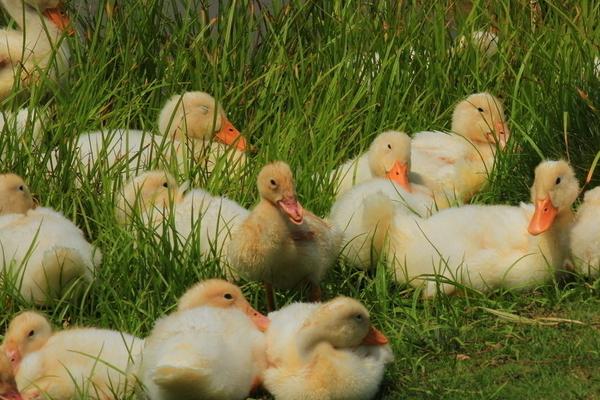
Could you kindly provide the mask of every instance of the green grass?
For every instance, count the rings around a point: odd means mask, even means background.
[[[412,131],[449,128],[453,104],[472,92],[487,90],[504,98],[513,136],[507,152],[502,155],[487,187],[473,201],[512,204],[528,200],[533,168],[542,158],[569,158],[583,181],[600,146],[600,83],[593,71],[593,59],[600,51],[600,3],[591,0],[540,2],[544,20],[533,25],[528,1],[475,1],[472,11],[460,12],[445,2],[293,1],[250,13],[248,1],[232,1],[222,7],[220,17],[213,25],[199,12],[201,4],[190,1],[182,17],[166,17],[159,0],[119,1],[110,19],[100,6],[95,19],[73,15],[81,34],[67,39],[72,48],[71,69],[63,86],[45,83],[45,95],[32,97],[29,106],[46,106],[50,115],[41,149],[32,149],[30,134],[18,139],[5,130],[0,137],[0,148],[5,150],[0,169],[22,174],[42,202],[72,218],[102,250],[105,257],[96,282],[79,301],[56,301],[44,309],[58,326],[78,324],[115,328],[143,336],[149,332],[155,319],[172,309],[179,295],[194,282],[217,274],[216,261],[200,259],[199,253],[152,242],[152,234],[139,225],[133,231],[118,227],[113,214],[115,173],[99,170],[77,188],[75,171],[66,162],[49,178],[44,167],[52,148],[60,146],[65,161],[69,159],[69,140],[87,130],[123,127],[154,129],[158,110],[169,95],[187,90],[205,90],[221,100],[234,123],[258,149],[242,179],[216,174],[209,179],[196,169],[179,179],[228,196],[249,207],[258,199],[254,180],[263,163],[279,158],[288,162],[295,172],[300,199],[306,208],[325,216],[333,201],[332,188],[313,173],[329,170],[364,150],[379,131],[394,128]],[[498,292],[483,296],[441,298],[422,302],[416,292],[394,284],[383,268],[367,275],[336,264],[322,282],[326,299],[341,294],[360,298],[372,312],[374,321],[391,339],[397,361],[388,369],[379,398],[531,398],[600,398],[600,283],[571,278],[525,293]],[[450,53],[454,36],[493,26],[499,30],[500,52],[488,60],[471,47],[459,55]],[[4,306],[0,316],[3,326],[17,311],[31,307],[5,285],[0,290]],[[265,309],[260,285],[246,282],[244,292],[259,309]],[[540,324],[536,317],[570,318],[584,323]],[[279,305],[300,299],[298,292],[278,293]],[[503,318],[485,309],[499,310],[530,319]],[[3,108],[19,107],[16,97]],[[600,184],[598,171],[589,186]],[[376,51],[381,60],[372,63]]]

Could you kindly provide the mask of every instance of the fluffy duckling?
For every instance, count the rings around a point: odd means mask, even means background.
[[[98,162],[107,167],[112,167],[121,162],[127,167],[122,170],[125,175],[150,167],[157,163],[163,166],[175,166],[183,169],[189,159],[193,159],[210,174],[218,163],[226,163],[234,169],[245,165],[246,140],[227,118],[220,104],[211,96],[203,92],[188,92],[182,95],[175,95],[167,101],[160,114],[158,124],[161,135],[155,135],[151,133],[137,130],[120,129],[112,131],[98,131],[80,135],[75,145],[80,164],[86,172],[91,171]],[[51,170],[57,167],[57,153],[55,152],[49,166]]]
[[[116,200],[115,215],[118,222],[123,225],[131,222],[135,215],[139,216],[144,224],[151,224],[156,227],[157,223],[162,222],[171,206],[181,201],[182,197],[178,184],[174,177],[166,171],[157,170],[145,172],[126,183],[120,192]]]
[[[17,368],[16,381],[25,398],[32,399],[49,397],[58,400],[69,400],[75,398],[82,391],[88,392],[92,398],[112,399],[121,398],[131,388],[126,381],[124,373],[133,359],[141,352],[143,345],[142,340],[126,333],[96,328],[75,328],[52,333],[51,325],[45,317],[38,313],[27,312],[17,316],[11,323],[3,345],[5,352],[12,350],[11,355],[18,351],[22,359]],[[39,339],[39,343],[31,344]]]
[[[334,226],[344,233],[344,242],[342,246],[342,254],[349,264],[366,269],[376,263],[377,256],[381,251],[385,237],[385,232],[381,231],[377,234],[377,228],[367,224],[363,217],[364,201],[370,194],[378,192],[386,195],[398,205],[398,212],[413,213],[423,216],[429,216],[434,211],[435,205],[432,192],[427,187],[409,182],[410,168],[410,158],[411,140],[404,132],[388,131],[379,135],[373,142],[368,153],[368,159],[371,172],[374,178],[359,184],[346,191],[333,205],[329,219]]]
[[[67,29],[69,22],[58,8],[60,0],[1,0],[2,5],[19,26],[19,31],[7,29],[0,30],[0,100],[7,98],[15,86],[27,87],[40,79],[40,73],[49,72],[47,78],[57,80],[66,70],[68,66],[69,50],[66,40],[61,40],[62,33]]]
[[[9,359],[2,353],[0,353],[0,398],[6,400],[23,400],[18,390],[15,380],[13,371]]]
[[[36,205],[32,195],[28,187],[22,178],[16,174],[9,173],[5,174],[0,174],[0,215],[13,214],[25,214],[27,211],[36,207]]]
[[[311,286],[311,300],[320,300],[320,288],[319,283],[326,271],[336,260],[340,247],[342,235],[337,229],[313,214],[304,210],[297,199],[293,177],[289,166],[285,162],[278,161],[264,166],[258,175],[257,184],[261,199],[243,222],[233,231],[227,254],[230,266],[249,279],[265,282],[269,309],[273,309],[275,305],[272,288],[292,288],[307,280]]]
[[[174,208],[174,220],[175,232],[179,241],[189,245],[198,246],[201,254],[206,255],[221,255],[231,239],[231,231],[248,216],[249,211],[242,207],[236,202],[224,197],[213,196],[209,193],[201,189],[194,189],[183,195],[171,175],[163,171],[149,171],[135,178],[124,187],[117,202],[116,213],[117,219],[123,224],[130,222],[133,218],[134,212],[138,213],[144,223],[151,224],[154,228],[158,228],[170,209]],[[224,272],[229,278],[236,279],[237,275],[234,270],[226,268]],[[173,242],[173,238],[168,231],[169,239]],[[198,232],[198,238],[193,234]]]
[[[576,271],[592,278],[596,278],[600,273],[600,186],[590,190],[585,193],[584,200],[577,212],[576,219],[570,234],[570,246],[573,264]]]
[[[337,182],[336,193],[338,197],[350,190],[353,186],[373,179],[386,177],[395,182],[406,190],[410,192],[409,171],[409,162],[397,161],[406,159],[406,154],[410,155],[410,139],[404,132],[390,131],[385,131],[377,136],[371,144],[367,152],[354,159],[347,161],[331,173],[331,178]],[[412,180],[418,180],[418,177],[412,175]]]
[[[149,398],[155,400],[245,399],[253,389],[260,385],[263,371],[266,367],[264,330],[268,327],[269,320],[252,308],[238,287],[225,281],[213,279],[201,282],[188,290],[179,301],[177,312],[159,320],[147,339],[141,360],[138,376],[145,387]]]
[[[571,206],[577,197],[579,185],[572,168],[566,161],[544,161],[535,169],[535,178],[531,191],[532,204],[516,206],[492,205],[471,205],[443,210],[426,219],[397,214],[387,197],[376,194],[371,196],[365,212],[370,217],[373,224],[378,223],[382,226],[389,222],[389,245],[387,258],[391,263],[397,280],[416,286],[424,285],[424,297],[436,296],[438,290],[437,282],[431,279],[432,274],[444,277],[444,283],[440,283],[440,292],[448,294],[454,292],[456,287],[445,280],[450,280],[481,291],[502,287],[510,289],[522,289],[534,287],[550,280],[565,261],[567,254],[567,236],[573,217]]]
[[[471,33],[469,40],[465,35],[461,35],[456,46],[457,52],[461,52],[469,45],[475,48],[480,53],[488,58],[493,57],[498,51],[498,47],[499,39],[497,33],[490,31],[476,31]]]
[[[0,206],[3,215],[0,216],[0,244],[4,256],[0,260],[0,265],[3,270],[13,276],[22,296],[31,301],[38,303],[44,303],[51,297],[67,292],[72,284],[78,284],[92,280],[94,271],[101,261],[101,253],[87,242],[81,230],[61,214],[51,209],[43,207],[32,208],[35,204],[27,187],[21,178],[12,174],[0,175]]]
[[[439,206],[443,200],[451,204],[457,202],[466,202],[483,187],[487,180],[490,171],[494,166],[497,149],[503,149],[511,135],[504,117],[504,107],[500,100],[488,93],[476,93],[459,102],[453,112],[451,133],[434,131],[416,133],[412,140],[412,170],[422,178],[424,184],[434,191]]]
[[[31,136],[35,144],[39,144],[42,138],[42,130],[44,121],[47,117],[44,111],[37,109],[28,110],[26,107],[14,113],[7,111],[0,113],[0,133],[5,132],[17,137],[20,138],[29,130],[31,130]]]
[[[393,355],[386,337],[371,325],[368,311],[359,301],[344,297],[338,297],[328,302],[321,304],[293,304],[269,315],[271,323],[267,333],[267,354],[269,366],[264,375],[264,387],[278,399],[291,400],[296,399],[309,400],[325,399],[334,400],[371,399],[376,395],[384,373],[385,364],[393,361]]]

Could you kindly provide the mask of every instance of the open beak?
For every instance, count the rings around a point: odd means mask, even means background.
[[[507,124],[502,122],[496,122],[495,127],[495,131],[497,135],[499,147],[503,150],[505,148],[510,137],[510,131]]]
[[[371,326],[366,336],[363,340],[362,344],[365,345],[384,345],[388,343],[389,342],[386,336],[380,331],[375,328],[376,327]]]
[[[76,34],[72,26],[68,17],[58,8],[52,8],[44,11],[44,16],[51,20],[54,25],[61,31],[65,32],[69,35]]]
[[[270,319],[260,313],[248,304],[247,308],[245,311],[248,316],[251,320],[261,332],[265,332],[268,328],[270,324]]]
[[[277,203],[280,208],[289,218],[292,222],[299,225],[303,223],[303,215],[304,211],[301,205],[294,196],[290,197],[287,197],[282,200],[278,201]]]
[[[215,138],[222,143],[229,145],[234,145],[238,150],[242,151],[246,151],[247,147],[247,141],[226,117],[222,117],[221,129],[216,133]]]
[[[558,209],[552,203],[550,196],[549,196],[544,199],[536,201],[535,207],[535,211],[533,215],[528,228],[528,232],[533,235],[537,235],[542,233],[546,231],[550,228],[554,221],[558,213]]]
[[[403,163],[396,161],[390,170],[386,174],[387,178],[397,183],[404,189],[409,192],[411,192],[411,188],[409,180],[409,169],[407,163]]]

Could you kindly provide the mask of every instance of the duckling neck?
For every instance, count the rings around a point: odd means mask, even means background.
[[[315,350],[315,349],[321,345],[327,345],[327,347],[332,347],[327,341],[326,335],[320,330],[316,329],[313,327],[306,327],[303,331],[299,336],[298,340],[297,345],[298,356],[302,359],[309,357]]]

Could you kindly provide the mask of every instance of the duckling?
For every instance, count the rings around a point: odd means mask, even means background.
[[[24,108],[14,113],[7,111],[0,113],[0,133],[3,133],[7,129],[5,133],[9,133],[20,138],[30,129],[31,131],[31,137],[36,145],[39,145],[42,139],[43,132],[42,131],[44,121],[47,117],[44,111],[40,109],[30,109]]]
[[[134,217],[134,215],[138,215],[145,224],[150,224],[156,227],[164,218],[171,206],[182,201],[182,194],[174,177],[168,172],[161,170],[154,170],[145,172],[135,177],[123,186],[116,199],[115,216],[118,222],[123,225],[128,224]]]
[[[154,400],[171,399],[183,400],[190,399],[245,399],[253,389],[260,385],[262,373],[266,367],[264,330],[268,327],[268,319],[253,309],[237,286],[222,280],[213,279],[198,283],[187,291],[181,298],[176,312],[159,320],[148,338],[141,359],[138,375],[145,387],[149,398]]]
[[[421,177],[424,184],[433,190],[438,206],[444,201],[450,204],[466,202],[484,186],[494,165],[498,149],[502,150],[506,146],[510,133],[504,115],[504,107],[500,100],[488,93],[476,93],[457,104],[453,112],[451,133],[435,131],[419,132],[412,137],[412,170]]]
[[[572,168],[566,161],[544,161],[535,169],[535,178],[531,191],[531,203],[518,206],[490,205],[470,205],[443,210],[426,219],[395,213],[394,207],[386,197],[376,194],[369,197],[365,212],[373,223],[389,224],[387,256],[398,282],[407,282],[414,286],[424,286],[423,297],[434,297],[438,291],[437,281],[431,279],[431,275],[441,276],[444,281],[438,286],[441,293],[450,294],[457,289],[449,280],[482,291],[498,288],[519,289],[531,288],[544,283],[553,278],[557,269],[561,268],[568,254],[567,235],[573,219],[571,207],[578,194],[579,185]]]
[[[63,32],[67,30],[69,22],[58,8],[60,0],[1,0],[2,5],[19,26],[20,31],[5,29],[0,30],[0,100],[6,99],[17,85],[24,87],[28,87],[41,79],[40,73],[48,75],[42,79],[58,80],[64,73],[68,67],[69,49],[66,41],[61,39]]]
[[[12,319],[4,336],[4,340],[0,347],[0,351],[8,357],[15,373],[19,371],[21,362],[24,356],[40,350],[47,342],[53,333],[52,327],[46,317],[36,312],[30,311],[26,311],[19,314]]]
[[[210,174],[219,162],[225,162],[234,169],[242,167],[245,163],[246,140],[227,118],[220,104],[211,96],[203,92],[189,92],[174,96],[167,101],[160,113],[158,123],[161,136],[138,130],[120,129],[112,131],[99,131],[83,134],[78,137],[75,145],[78,159],[85,172],[92,171],[97,162],[110,168],[121,162],[127,166],[122,170],[125,176],[158,163],[162,166],[184,168],[188,159],[193,159]],[[56,168],[58,161],[58,153],[56,150],[48,167],[51,171]]]
[[[6,356],[2,353],[0,353],[0,398],[7,400],[23,400],[19,392],[15,381],[14,374],[12,370],[10,362]]]
[[[22,359],[17,369],[16,381],[24,396],[29,399],[37,398],[42,399],[44,395],[57,400],[78,398],[81,391],[87,392],[91,398],[115,399],[125,395],[131,388],[124,374],[132,360],[141,352],[143,345],[142,340],[126,333],[103,329],[91,328],[75,328],[52,333],[51,325],[43,315],[31,311],[18,316],[11,322],[6,337],[11,339],[12,348],[21,352]],[[45,342],[37,348],[31,346],[32,338],[39,336],[41,342],[45,337]],[[3,344],[5,352],[8,344]]]
[[[345,234],[342,246],[342,254],[349,264],[366,269],[377,263],[377,256],[381,251],[385,237],[384,232],[377,233],[377,228],[365,224],[363,217],[364,200],[369,194],[379,192],[385,194],[397,204],[398,212],[415,213],[422,216],[429,216],[435,209],[433,194],[427,187],[417,184],[411,183],[409,179],[410,169],[410,156],[411,140],[404,132],[388,131],[381,134],[373,141],[368,152],[368,159],[371,172],[374,178],[359,184],[346,191],[333,205],[329,219],[334,226]]]
[[[594,278],[600,276],[600,186],[590,190],[585,193],[584,200],[577,212],[575,222],[570,234],[570,246],[573,262],[573,266],[578,273]]]
[[[278,399],[287,400],[300,399],[304,400],[321,399],[335,400],[370,399],[376,395],[384,373],[385,365],[393,360],[393,355],[386,337],[371,324],[368,312],[364,306],[356,300],[340,296],[326,303],[320,304],[293,304],[269,315],[271,323],[267,332],[267,354],[269,366],[264,375],[264,387]]]
[[[28,210],[36,208],[36,204],[30,191],[28,186],[20,176],[10,173],[5,174],[0,174],[0,215],[13,214],[25,214]]]
[[[36,303],[43,304],[51,297],[69,292],[69,288],[74,284],[79,285],[92,280],[94,271],[101,261],[101,253],[86,241],[82,231],[60,213],[45,207],[32,208],[35,204],[27,187],[21,178],[12,174],[0,175],[0,207],[4,215],[0,215],[0,245],[2,249],[2,257],[0,263],[2,270],[13,276],[22,296],[27,299]]]
[[[367,152],[354,159],[347,161],[331,173],[331,179],[337,183],[336,194],[338,198],[354,186],[373,179],[386,177],[410,192],[410,186],[408,169],[409,163],[397,162],[397,160],[405,159],[406,154],[410,155],[410,139],[404,132],[392,131],[385,131],[377,136],[371,144]],[[419,177],[413,174],[410,178],[414,181],[418,181]]]
[[[458,39],[455,52],[460,53],[469,45],[473,46],[477,51],[486,57],[490,58],[497,54],[498,50],[499,39],[497,33],[493,31],[479,31],[472,32],[469,39],[462,34]]]
[[[159,233],[166,233],[159,229],[165,218],[173,208],[175,232],[178,239],[185,244],[198,246],[201,255],[220,255],[231,239],[231,232],[250,212],[236,202],[225,197],[213,196],[209,193],[201,189],[194,189],[183,195],[176,182],[171,175],[163,171],[149,171],[135,178],[125,185],[117,201],[116,216],[119,222],[126,224],[133,219],[134,212],[138,213],[145,224],[150,225]],[[224,266],[225,275],[236,280],[238,276],[235,271]],[[166,232],[171,243],[175,240],[170,231]],[[199,234],[197,239],[193,235],[195,231]]]
[[[271,310],[275,307],[272,287],[287,289],[295,287],[307,280],[311,286],[311,300],[317,300],[321,297],[319,283],[326,271],[336,260],[340,247],[342,236],[338,230],[322,219],[303,209],[297,199],[292,173],[289,166],[285,162],[277,161],[263,167],[258,176],[257,185],[261,199],[248,216],[233,232],[227,251],[228,264],[243,277],[264,282],[266,287],[268,306]]]

